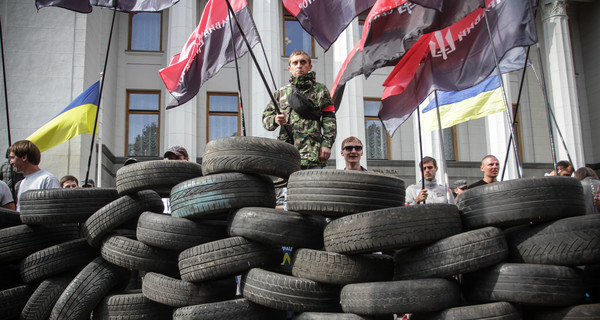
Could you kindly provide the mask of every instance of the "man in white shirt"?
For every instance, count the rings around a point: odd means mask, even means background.
[[[434,158],[425,156],[419,166],[423,173],[425,181],[425,189],[422,188],[422,183],[410,185],[406,190],[405,201],[407,205],[412,205],[426,203],[447,203],[454,204],[454,198],[450,190],[446,187],[437,183],[435,177],[438,168],[436,160]]]
[[[23,193],[29,190],[40,189],[46,189],[59,188],[61,187],[58,179],[48,171],[39,168],[39,164],[41,160],[41,153],[38,147],[33,142],[26,140],[22,140],[14,143],[9,149],[9,156],[10,162],[17,172],[22,172],[25,177],[21,182],[16,200],[17,202],[17,211],[20,211],[20,198]]]

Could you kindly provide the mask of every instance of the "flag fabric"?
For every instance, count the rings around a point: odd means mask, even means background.
[[[356,16],[373,6],[376,0],[283,0],[284,6],[298,21],[305,31],[312,35],[320,46],[327,51],[331,45],[346,28]]]
[[[479,0],[454,1],[450,0],[435,0],[441,3],[439,11],[412,3],[407,0],[378,0],[370,11],[366,19],[361,38],[346,59],[330,91],[335,106],[339,107],[345,87],[345,83],[358,75],[363,74],[367,77],[381,67],[396,65],[422,34],[444,28],[463,18],[483,3]]]
[[[385,88],[380,109],[379,116],[391,136],[417,107],[433,90],[458,91],[474,86],[489,76],[496,68],[490,38],[487,30],[483,8],[480,8],[456,23],[442,30],[427,34],[422,38],[424,43],[413,46],[399,64],[394,69],[384,83]],[[486,0],[487,16],[496,52],[501,63],[501,72],[509,72],[523,67],[525,55],[523,47],[537,43],[535,28],[528,1],[518,0]]]
[[[36,144],[41,151],[45,151],[70,139],[78,135],[85,133],[93,133],[95,124],[100,92],[100,81],[98,81],[88,88],[73,101],[64,109],[47,123],[28,137],[26,139]]]
[[[442,129],[447,128],[466,121],[476,119],[506,110],[503,94],[498,76],[494,75],[486,79],[475,86],[461,91],[438,91],[437,96],[437,101],[439,109],[441,126]],[[428,131],[439,130],[439,126],[436,107],[436,100],[434,99],[422,110],[421,123],[423,131]]]
[[[167,108],[168,109],[178,106],[192,99],[198,92],[201,86],[214,75],[226,64],[234,60],[234,52],[231,42],[232,36],[229,23],[233,23],[235,45],[238,58],[244,55],[248,50],[239,29],[233,20],[229,22],[229,16],[226,2],[222,0],[209,0],[204,10],[199,24],[187,41],[181,52],[172,57],[169,66],[158,71],[167,89],[175,99]],[[260,42],[260,38],[245,0],[230,0],[231,5],[247,39],[252,47]]]
[[[36,6],[38,10],[43,7],[47,7],[51,6],[58,7],[82,13],[88,13],[92,12],[92,6],[96,6],[113,9],[124,12],[147,12],[160,11],[169,8],[175,4],[180,0],[36,0]]]

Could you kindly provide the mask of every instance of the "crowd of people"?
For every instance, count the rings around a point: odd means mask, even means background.
[[[276,103],[269,103],[263,113],[263,125],[266,130],[273,131],[281,127],[278,138],[283,141],[294,145],[300,153],[301,169],[321,169],[327,166],[327,162],[331,155],[331,149],[336,139],[337,129],[334,106],[326,85],[316,82],[310,57],[306,52],[299,50],[293,52],[289,57],[288,69],[291,74],[289,84],[277,90],[273,96]],[[21,194],[32,189],[67,188],[79,188],[79,180],[71,175],[66,175],[59,180],[49,172],[40,168],[41,152],[35,144],[26,140],[21,140],[10,146],[7,152],[8,163],[3,164],[0,173],[0,206],[13,210],[20,210],[18,200]],[[437,182],[436,175],[438,168],[436,159],[428,156],[423,157],[419,165],[423,180],[406,187],[405,199],[406,205],[412,205],[430,203],[455,203],[455,197],[470,189],[497,182],[500,165],[499,160],[494,155],[486,155],[481,161],[480,169],[484,178],[469,185],[466,180],[455,180],[453,190]],[[575,176],[582,184],[588,213],[600,212],[600,179],[593,169],[586,167],[579,168],[576,172],[569,161],[559,161],[555,169],[545,176]],[[363,143],[358,137],[350,136],[342,141],[340,153],[345,163],[344,170],[367,171],[361,164],[363,153]],[[162,155],[165,160],[189,161],[188,151],[180,146],[173,146]],[[286,189],[284,181],[276,181],[278,208],[285,208]],[[165,214],[170,212],[169,198],[164,198]],[[134,158],[130,158],[125,161],[124,166],[139,162]],[[90,179],[81,187],[94,187],[94,182]]]

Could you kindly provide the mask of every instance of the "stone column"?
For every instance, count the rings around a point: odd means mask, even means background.
[[[558,124],[558,128],[562,133],[575,168],[585,165],[579,108],[574,66],[565,0],[545,0],[542,7],[543,21],[544,53],[546,81],[550,103],[555,115]],[[555,136],[555,146],[557,153],[557,160],[567,160],[567,153],[561,144],[554,122],[553,125]]]
[[[258,31],[260,35],[277,87],[283,86],[286,83],[281,83],[281,72],[284,68],[281,64],[282,58],[282,46],[281,1],[271,0],[261,0],[259,1],[253,1],[252,8],[253,17]],[[274,138],[276,138],[280,129],[270,132],[265,129],[262,124],[262,115],[265,108],[270,101],[269,91],[272,94],[276,88],[273,88],[273,82],[269,73],[262,49],[258,43],[253,50],[269,86],[268,91],[254,63],[250,58],[251,82],[250,86],[251,94],[251,105],[250,116],[245,119],[250,125],[247,135]]]
[[[336,114],[337,128],[337,136],[336,141],[332,149],[332,158],[336,158],[336,168],[342,170],[345,166],[344,158],[340,155],[342,141],[349,136],[354,136],[358,138],[366,145],[364,117],[363,87],[362,76],[359,76],[346,83],[345,89],[342,101]],[[333,62],[331,71],[335,80],[346,58],[351,51],[360,35],[358,33],[358,22],[355,20],[339,37],[337,41],[332,45],[332,49]],[[361,165],[366,168],[367,166],[366,151],[364,151],[361,160]]]
[[[197,157],[197,114],[198,102],[196,97],[185,104],[169,110],[165,110],[164,115],[164,142],[161,146],[161,150],[160,157],[170,146],[177,145],[183,146],[188,152],[191,161],[195,161]],[[180,53],[185,43],[197,25],[197,19],[196,15],[197,9],[195,0],[181,0],[178,4],[167,10],[169,17],[168,22],[167,64],[173,55]],[[174,99],[165,88],[163,103],[165,107]]]

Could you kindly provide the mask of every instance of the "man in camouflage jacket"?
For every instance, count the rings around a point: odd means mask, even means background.
[[[278,114],[272,100],[263,112],[263,125],[266,130],[273,131],[279,126],[285,126],[287,130],[282,127],[279,134],[279,139],[293,144],[300,152],[302,169],[319,168],[326,166],[331,153],[331,149],[336,137],[336,128],[335,109],[328,90],[324,84],[316,82],[309,55],[305,51],[297,50],[290,55],[288,69],[292,74],[289,84],[277,90],[274,95],[274,99],[278,102],[280,113]],[[302,117],[289,105],[288,99],[293,89],[292,85],[296,87],[305,97],[312,101],[316,112],[321,115],[319,120],[313,120]]]

